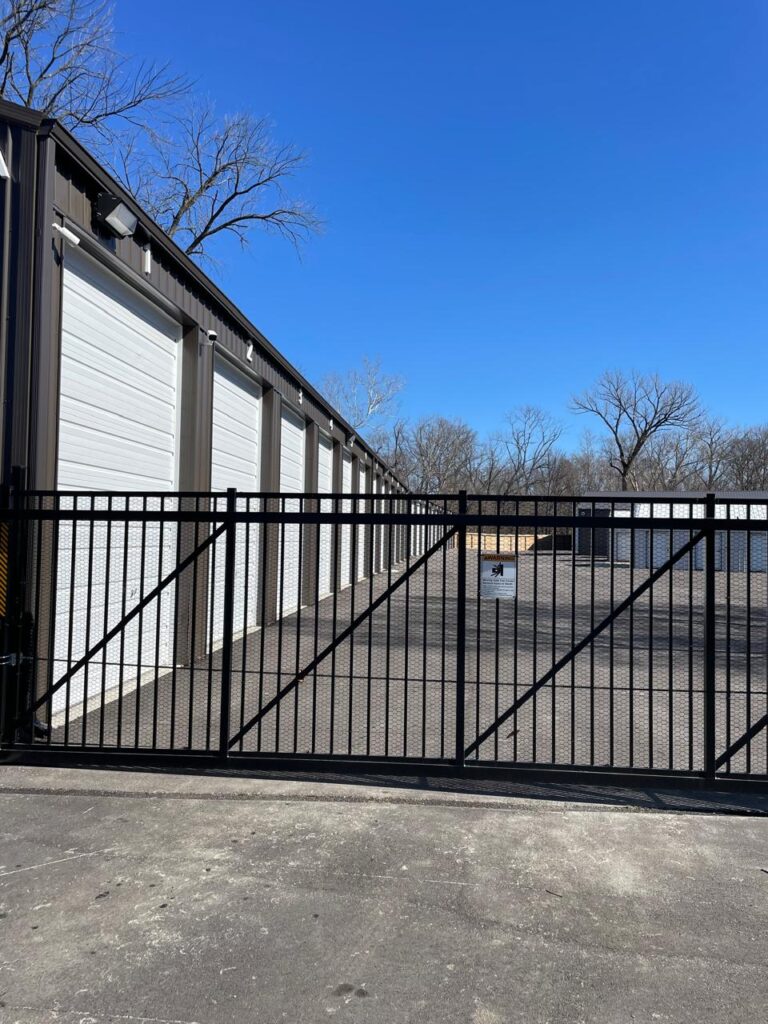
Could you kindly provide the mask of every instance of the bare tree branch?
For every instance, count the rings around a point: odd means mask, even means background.
[[[141,141],[134,139],[128,153],[112,166],[116,174],[172,238],[192,257],[209,257],[211,240],[221,235],[235,236],[245,247],[253,227],[262,227],[280,234],[297,246],[321,225],[310,205],[287,196],[286,183],[305,162],[305,155],[293,147],[274,143],[269,122],[246,113],[217,120],[212,103],[201,103],[165,121],[163,129],[147,132]]]
[[[58,120],[90,146],[148,211],[191,257],[211,258],[210,242],[219,236],[235,236],[244,247],[256,227],[275,232],[297,245],[321,227],[310,205],[288,195],[287,184],[306,159],[303,153],[291,146],[279,145],[273,140],[269,123],[246,112],[218,120],[211,104],[204,101],[179,112],[176,102],[189,91],[189,82],[165,65],[157,66],[125,56],[115,46],[111,5],[107,0],[0,0],[0,95]]]
[[[185,77],[170,72],[168,65],[157,66],[135,61],[119,53],[115,47],[111,8],[107,0],[0,0],[0,95],[56,119],[94,145],[109,145],[128,124],[137,124],[149,109],[176,99],[189,90]]]
[[[391,419],[396,410],[397,399],[405,385],[403,377],[384,373],[379,357],[372,360],[364,356],[361,369],[350,370],[346,375],[332,374],[326,376],[321,384],[321,390],[338,409],[355,430],[380,428],[386,420]]]
[[[545,486],[549,480],[549,470],[552,466],[556,453],[554,449],[562,434],[562,426],[545,411],[532,406],[522,406],[507,414],[505,427],[500,434],[498,440],[506,456],[505,473],[508,479],[507,485],[510,491],[514,490],[520,493],[528,493]]]
[[[658,375],[624,374],[618,371],[608,371],[601,376],[593,387],[573,399],[573,407],[577,412],[594,414],[608,431],[611,447],[610,464],[619,476],[622,490],[637,489],[638,483],[635,471],[637,460],[650,440],[661,432],[674,428],[690,428],[697,421],[699,414],[699,402],[692,387],[682,382],[663,382]]]

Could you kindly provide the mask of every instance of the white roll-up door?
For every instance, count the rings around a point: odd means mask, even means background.
[[[321,599],[331,593],[333,564],[332,554],[333,534],[333,526],[329,524],[320,525],[319,538],[318,595]],[[318,494],[324,494],[331,493],[333,489],[333,442],[327,437],[320,435],[318,447]],[[323,514],[332,512],[333,499],[320,499],[320,509]]]
[[[351,580],[351,524],[343,524],[340,529],[340,584],[342,588],[350,584]],[[352,493],[352,456],[345,450],[342,455],[342,491],[345,496]],[[341,502],[341,511],[348,513],[352,511],[352,500],[346,496]]]
[[[357,580],[363,579],[365,575],[366,558],[368,541],[368,527],[361,525],[358,527],[357,540]],[[361,496],[356,505],[356,510],[360,513],[364,513],[368,510],[366,501],[362,498],[367,492],[368,470],[362,463],[360,466],[358,480],[358,492]]]
[[[631,557],[632,533],[631,529],[621,529],[617,527],[612,531],[613,551],[613,557],[615,561],[622,562],[629,562]],[[631,509],[614,509],[613,516],[616,519],[628,519],[631,515]]]
[[[261,388],[220,355],[215,358],[214,375],[212,426],[211,484],[212,491],[225,491],[232,486],[244,494],[258,492],[260,475],[260,446]],[[241,523],[236,527],[236,550],[233,619],[235,636],[257,626],[259,621],[258,594],[260,544],[260,526]],[[225,544],[217,541],[213,559],[211,606],[213,619],[211,636],[215,645],[222,639],[224,598]],[[237,509],[244,511],[248,509],[248,500],[240,496]]]
[[[59,490],[168,492],[176,488],[177,430],[180,325],[82,251],[67,248],[63,274],[59,425],[57,483]],[[97,523],[92,531],[82,522],[74,533],[65,523],[60,529],[54,648],[57,671],[76,661],[131,609],[172,570],[175,563],[176,526],[129,523],[126,549],[125,525]],[[103,664],[89,670],[86,711],[119,682],[119,649],[122,638],[125,663],[136,666],[136,674],[156,665],[162,669],[173,662],[174,587],[163,591],[159,617],[155,606],[143,617],[140,646],[137,619],[108,647]],[[85,672],[81,672],[53,697],[54,714],[68,704],[71,715],[84,698]],[[125,498],[95,498],[94,508],[125,508]],[[75,587],[71,588],[72,542],[75,546]],[[136,684],[127,668],[122,681],[124,689]],[[162,498],[147,499],[147,509],[159,510]],[[89,588],[87,566],[89,546],[93,552]],[[62,507],[73,504],[71,499],[62,499]],[[144,535],[144,560],[139,556]]]
[[[289,410],[283,410],[281,420],[280,469],[280,493],[303,493],[305,489],[305,423],[299,416]],[[301,537],[299,524],[285,524],[281,526],[282,540],[281,557],[278,564],[277,616],[289,614],[299,607],[301,591]],[[280,503],[285,512],[298,512],[301,508],[300,498],[288,498]]]
[[[385,528],[380,525],[376,527],[375,560],[375,572],[379,573],[383,570],[384,562],[384,554]],[[376,491],[379,496],[383,495],[384,491],[384,481],[382,477],[378,477],[376,483]],[[379,497],[376,504],[378,513],[381,514],[385,511],[386,503]]]

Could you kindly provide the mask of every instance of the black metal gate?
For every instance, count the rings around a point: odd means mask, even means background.
[[[94,494],[17,491],[5,496],[0,535],[0,580],[7,569],[0,718],[3,750],[22,750],[26,755],[210,759],[282,765],[310,764],[486,774],[502,771],[615,778],[763,781],[768,778],[768,528],[765,500],[707,496],[593,498],[367,494]]]

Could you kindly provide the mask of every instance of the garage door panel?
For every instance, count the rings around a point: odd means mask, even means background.
[[[91,353],[67,331],[64,339],[67,344],[67,358],[62,368],[61,381],[65,394],[91,396],[87,388],[96,380],[101,388],[108,386],[117,394],[124,396],[124,402],[130,409],[139,402],[151,410],[158,402],[163,407],[168,404],[175,404],[176,384],[173,374],[176,366],[176,358],[168,358],[168,353],[162,353],[156,361],[155,374],[144,373],[135,363],[142,357],[138,352],[133,361],[117,360],[95,350]],[[119,344],[119,340],[115,340],[112,344]]]
[[[287,615],[299,608],[301,592],[301,547],[300,526],[296,524],[285,524],[281,532],[282,536],[278,566],[277,614]],[[280,493],[285,494],[304,492],[305,424],[297,414],[284,409],[281,421]],[[280,506],[287,512],[297,512],[301,510],[300,498],[283,498]]]
[[[177,326],[158,306],[145,300],[132,288],[82,252],[68,249],[64,271],[72,271],[67,286],[68,309],[75,317],[81,310],[89,310],[95,304],[100,307],[110,305],[110,322],[130,328],[131,332],[155,338],[157,333],[172,334]]]
[[[136,441],[101,436],[91,429],[71,423],[66,443],[61,446],[62,467],[59,474],[59,486],[63,489],[65,479],[69,489],[106,490],[133,490],[137,489],[156,490],[170,490],[173,484],[173,465],[168,465],[169,457],[174,458],[172,445],[164,449],[151,448]],[[126,469],[115,468],[115,446],[119,439],[121,452],[126,459]],[[86,485],[86,477],[90,479],[94,475],[98,476],[102,486]],[[126,482],[134,481],[132,486],[125,486]],[[142,466],[141,471],[131,467]]]
[[[367,548],[368,544],[369,528],[363,525],[358,527],[357,536],[357,580],[363,579],[365,575]],[[368,510],[367,502],[362,498],[367,492],[367,483],[368,479],[366,467],[361,466],[359,472],[358,492],[361,497],[355,504],[356,511],[360,512],[364,512]]]
[[[329,524],[320,525],[319,538],[318,594],[321,599],[332,592],[332,560],[333,526]],[[333,488],[333,442],[321,435],[319,442],[318,455],[318,494],[331,493]],[[324,514],[332,513],[333,499],[320,499],[320,511]]]
[[[61,489],[92,491],[171,491],[175,485],[177,391],[180,327],[150,302],[80,251],[67,250],[63,281],[57,486]],[[102,524],[60,530],[57,576],[54,658],[62,671],[94,644],[145,596],[174,567],[176,552],[176,525],[145,524],[142,529],[113,524],[109,533],[109,562],[107,558],[107,528]],[[121,679],[112,664],[92,666],[87,673],[89,693],[85,694],[86,671],[79,672],[53,699],[54,715],[67,706],[72,717],[85,696],[92,708],[113,685],[131,685],[131,675],[156,665],[169,666],[172,662],[174,590],[171,586],[143,615],[140,647],[136,620],[121,634],[126,668]],[[105,508],[107,498],[96,499],[94,508]],[[72,579],[72,543],[75,547],[75,575]],[[81,508],[90,507],[90,500],[78,503]]]
[[[214,491],[224,491],[232,486],[242,493],[258,492],[260,475],[261,389],[258,384],[239,371],[221,356],[216,356],[214,374],[211,486]],[[259,591],[261,526],[237,524],[235,543],[235,572],[233,618],[235,636],[256,627],[259,621]],[[219,544],[215,553],[212,577],[211,610],[211,635],[215,645],[223,638],[225,545]],[[245,511],[248,506],[247,499],[238,498],[238,509]]]
[[[153,447],[157,447],[157,435],[165,433],[170,440],[171,447],[175,448],[174,434],[167,430],[167,417],[160,414],[161,410],[149,403],[137,403],[135,411],[136,420],[132,420],[129,414],[116,408],[99,411],[99,418],[103,433],[117,437],[132,436]],[[91,428],[94,420],[94,409],[99,410],[92,401],[74,397],[70,394],[62,394],[60,412],[62,416],[72,423]]]
[[[67,330],[71,356],[85,366],[90,365],[90,361],[96,353],[100,362],[115,379],[121,380],[126,367],[130,372],[131,380],[140,383],[142,391],[153,386],[161,387],[167,385],[164,369],[168,354],[161,337],[141,335],[131,329],[130,325],[120,327],[110,322],[100,323],[100,334],[98,338],[93,338],[93,309],[88,320],[74,320],[68,316]]]
[[[340,527],[340,552],[339,556],[340,568],[340,587],[347,587],[351,582],[351,524],[345,524]],[[343,451],[342,460],[342,493],[346,495],[350,494],[352,490],[352,459],[349,453]],[[352,498],[341,498],[341,512],[348,513],[352,511]]]

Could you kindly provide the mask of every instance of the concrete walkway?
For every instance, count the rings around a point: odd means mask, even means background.
[[[435,780],[389,780],[381,786],[314,779],[228,777],[0,766],[0,1021],[28,1024],[261,1024],[339,1021],[435,1024],[691,1022],[762,1022],[768,997],[768,799],[652,792],[578,791],[538,786],[536,797],[520,787],[463,790]]]

